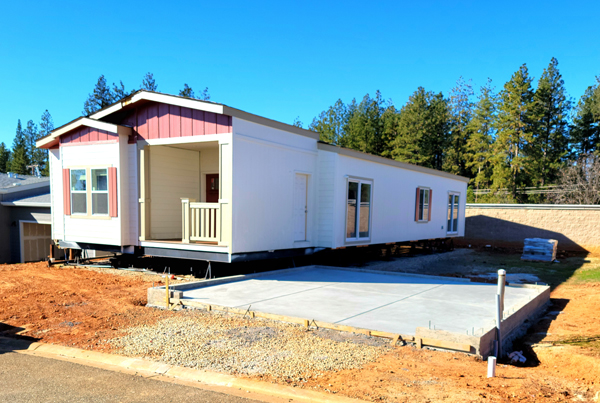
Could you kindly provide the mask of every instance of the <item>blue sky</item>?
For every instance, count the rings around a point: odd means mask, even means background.
[[[491,77],[498,91],[522,63],[526,63],[536,82],[552,57],[556,57],[569,94],[577,100],[600,72],[600,1],[549,1],[457,2],[443,1],[335,2],[166,2],[162,1],[44,2],[3,2],[0,17],[0,140],[11,145],[18,119],[38,122],[44,110],[48,108],[57,127],[80,116],[86,98],[102,73],[110,83],[122,80],[127,89],[139,87],[145,72],[153,72],[160,92],[177,94],[186,82],[197,92],[208,86],[212,100],[290,124],[298,115],[306,127],[313,118],[340,98],[345,102],[379,90],[400,108],[418,86],[447,94],[460,76],[472,80],[475,90]]]

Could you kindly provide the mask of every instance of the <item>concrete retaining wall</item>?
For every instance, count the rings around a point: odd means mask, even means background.
[[[536,297],[526,303],[513,312],[509,313],[505,312],[505,317],[502,322],[501,330],[502,334],[502,351],[506,354],[511,352],[513,343],[516,339],[524,335],[529,327],[533,324],[538,317],[545,312],[550,299],[550,286],[526,285],[513,285],[510,287],[517,287],[534,288],[538,289],[539,293]],[[497,337],[497,332],[495,327],[484,329],[481,335],[470,335],[450,332],[442,330],[436,330],[418,327],[416,330],[415,338],[427,339],[427,338],[454,343],[470,345],[471,349],[470,353],[485,359],[489,356],[494,354],[494,342]]]
[[[558,240],[558,250],[579,251],[585,251],[600,255],[600,206],[556,205],[467,204],[466,211],[465,237],[455,239],[455,243],[462,245],[470,244],[476,246],[490,245],[500,247],[513,247],[522,248],[524,238],[542,238]]]

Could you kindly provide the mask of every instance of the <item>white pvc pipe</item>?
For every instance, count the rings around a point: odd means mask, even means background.
[[[488,367],[487,376],[488,378],[495,377],[496,367],[496,357],[490,356],[488,358]]]
[[[506,271],[502,269],[501,269],[499,270],[498,271],[498,288],[497,293],[500,297],[500,316],[503,320],[504,304],[505,287],[506,275]]]
[[[500,295],[496,295],[496,316],[497,338],[498,346],[497,353],[497,357],[500,358],[502,357],[502,348],[501,325],[501,317],[502,319],[501,302]]]

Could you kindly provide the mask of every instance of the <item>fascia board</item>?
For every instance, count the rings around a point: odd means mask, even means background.
[[[327,151],[354,158],[356,158],[372,162],[396,167],[409,170],[456,180],[468,183],[470,179],[462,176],[452,174],[434,169],[397,161],[375,155],[324,143],[318,143],[317,146],[319,150]]]
[[[90,118],[82,117],[56,130],[49,136],[41,139],[36,142],[36,147],[40,148],[45,145],[53,141],[62,135],[81,126],[85,126],[114,133],[119,133],[119,125],[114,124],[100,121]]]

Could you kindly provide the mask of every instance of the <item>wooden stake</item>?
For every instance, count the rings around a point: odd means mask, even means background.
[[[169,289],[169,280],[168,273],[165,277],[166,281],[165,283],[166,295],[165,300],[166,308],[169,308],[169,302],[170,298]]]

